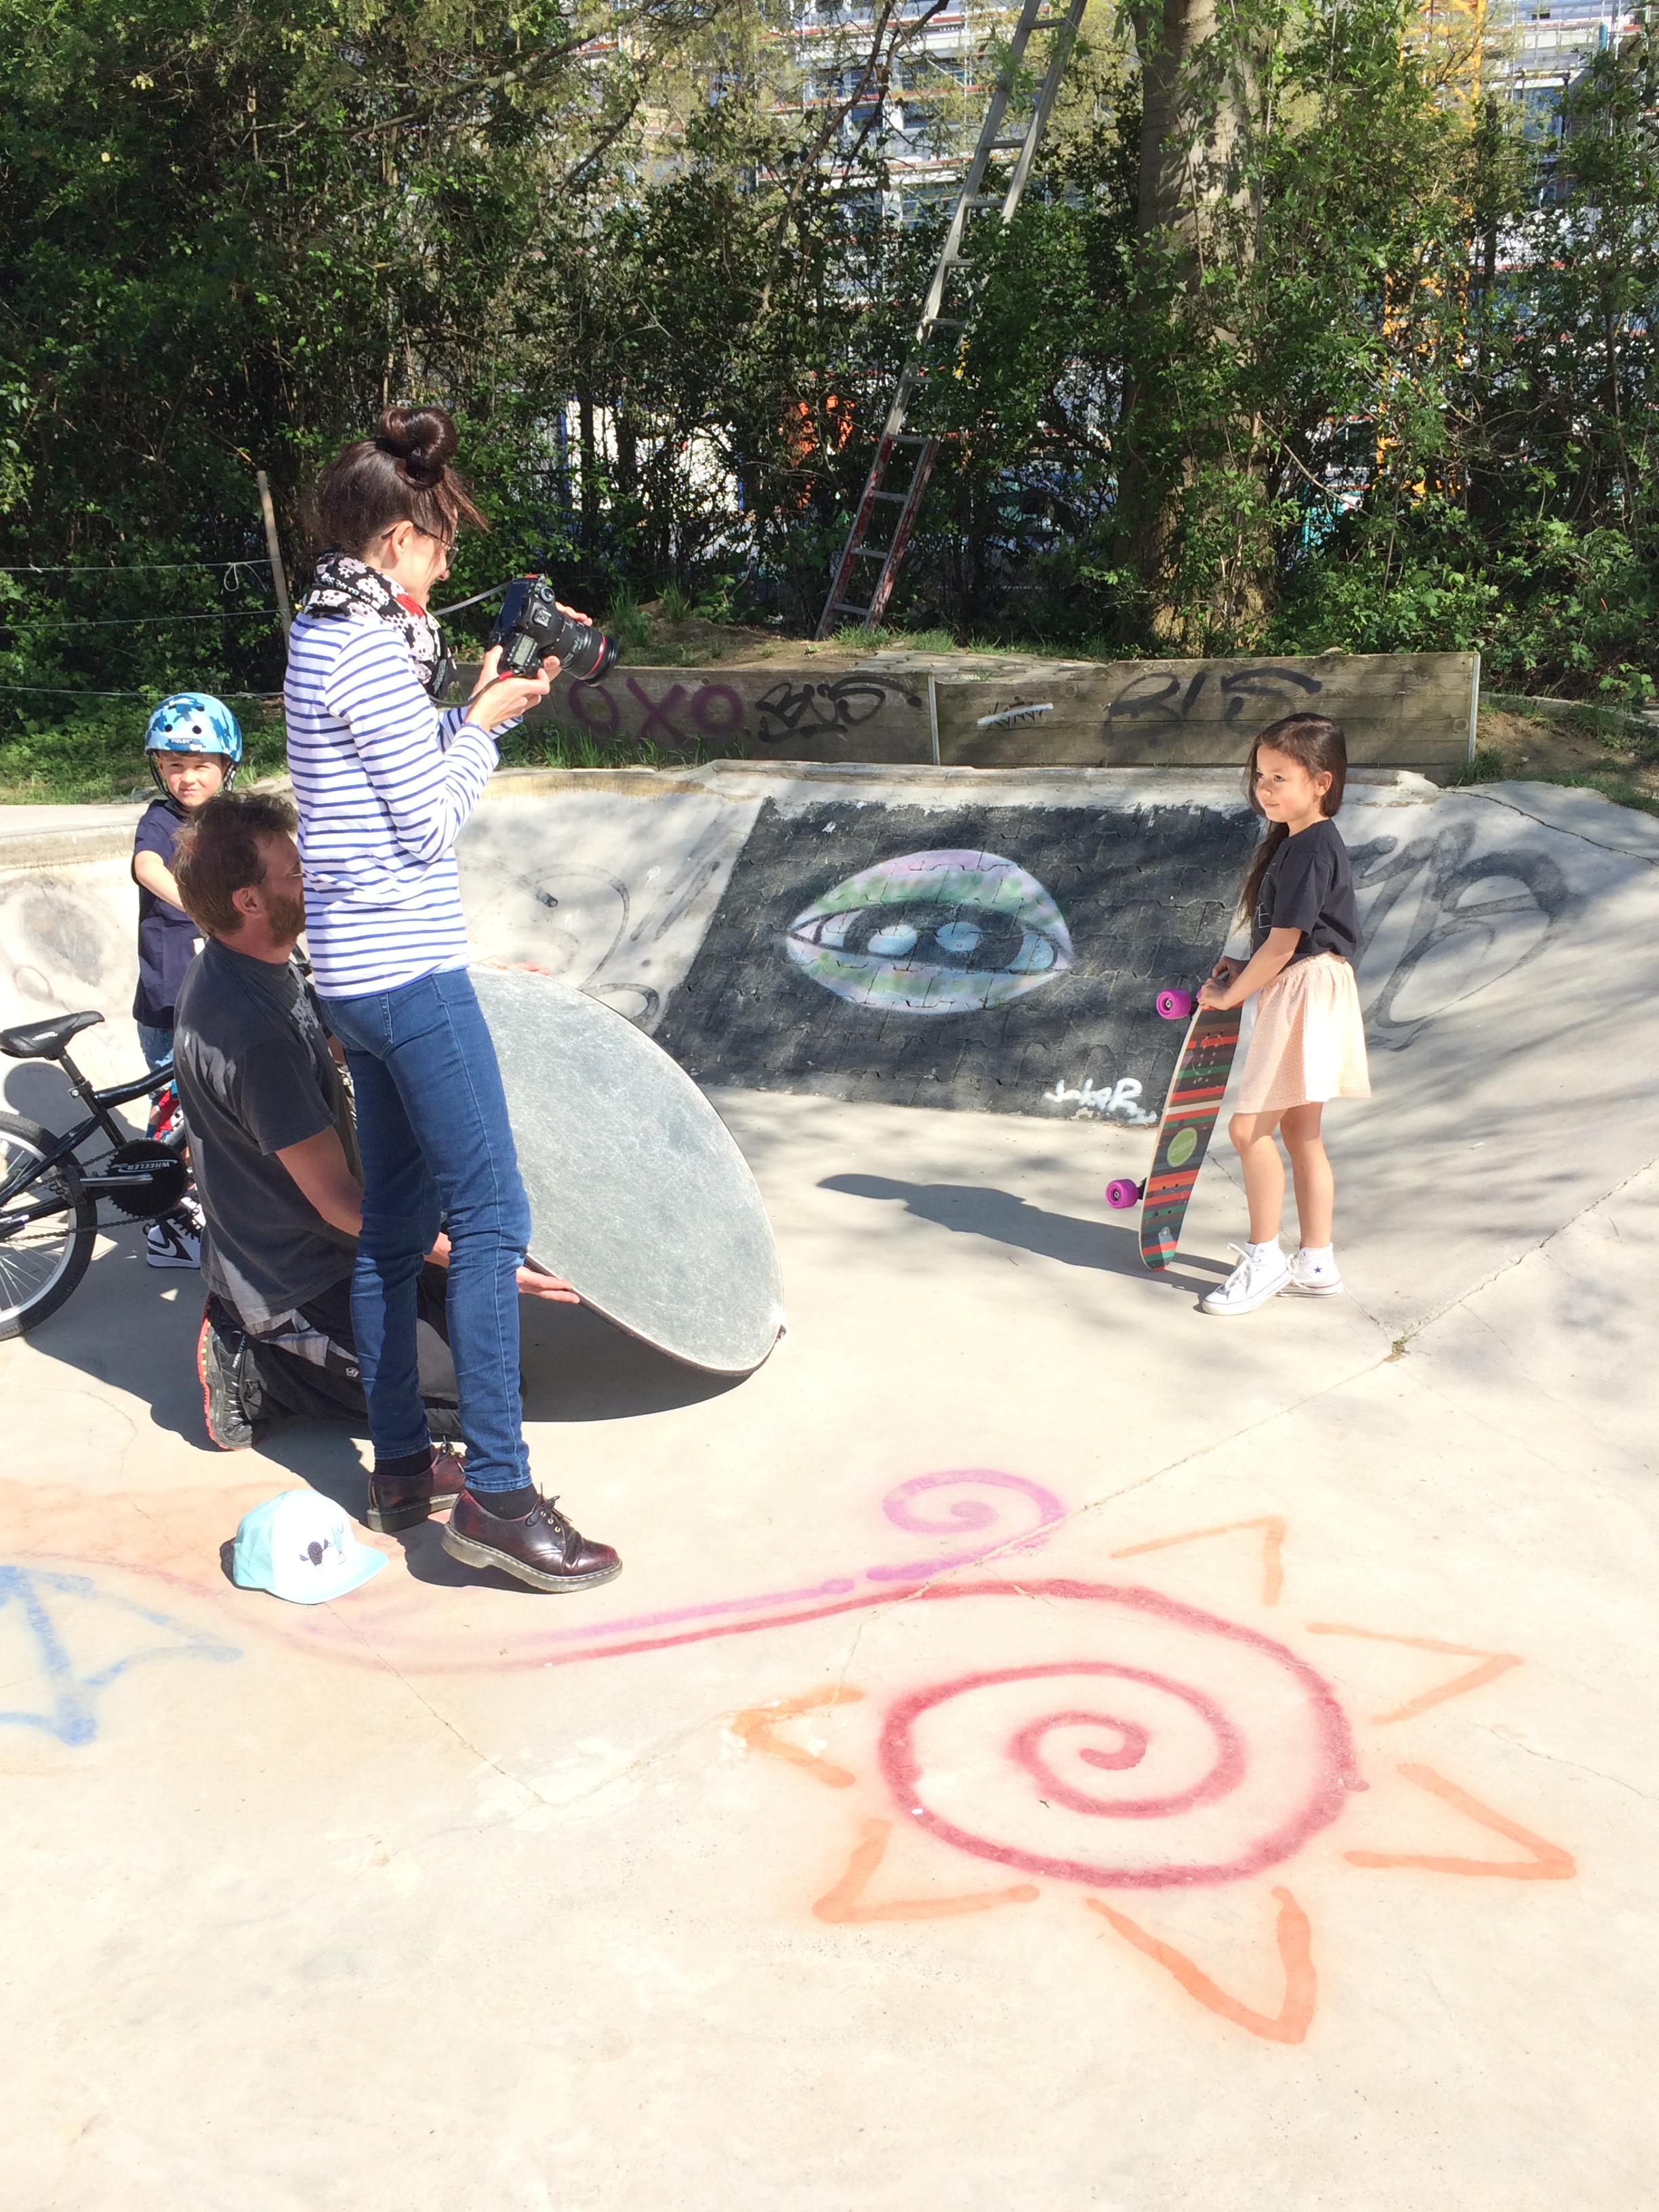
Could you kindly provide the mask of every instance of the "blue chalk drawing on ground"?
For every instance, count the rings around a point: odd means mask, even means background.
[[[87,1576],[44,1571],[0,1562],[0,1616],[13,1606],[19,1609],[33,1641],[46,1695],[44,1710],[0,1710],[0,1723],[37,1729],[72,1747],[89,1743],[99,1732],[94,1702],[97,1693],[135,1667],[150,1660],[187,1656],[222,1662],[241,1657],[240,1650],[214,1637],[191,1629],[166,1614],[103,1591]],[[143,1643],[89,1674],[79,1673],[54,1617],[52,1598],[88,1601],[126,1616],[148,1629],[163,1631],[171,1641]]]

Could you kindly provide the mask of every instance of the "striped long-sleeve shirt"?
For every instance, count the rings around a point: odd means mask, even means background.
[[[293,623],[284,693],[289,760],[300,817],[299,843],[305,879],[307,949],[319,994],[343,1000],[389,990],[429,974],[465,966],[470,958],[453,851],[455,841],[499,760],[494,737],[465,720],[464,708],[439,712],[422,687],[409,651],[395,626],[381,621],[300,615]]]

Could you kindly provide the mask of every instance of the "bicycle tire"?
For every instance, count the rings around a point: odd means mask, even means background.
[[[59,1162],[49,1172],[63,1199],[62,1209],[70,1224],[64,1234],[62,1254],[43,1281],[26,1295],[20,1294],[19,1271],[15,1263],[9,1269],[8,1255],[15,1252],[9,1239],[0,1238],[0,1341],[23,1334],[57,1311],[77,1287],[92,1258],[96,1238],[97,1214],[96,1202],[85,1194],[79,1166],[70,1158]],[[19,1153],[32,1152],[43,1162],[59,1140],[40,1124],[0,1111],[0,1152],[3,1153],[6,1173],[17,1165]],[[40,1187],[33,1181],[14,1194],[14,1200],[24,1198]]]

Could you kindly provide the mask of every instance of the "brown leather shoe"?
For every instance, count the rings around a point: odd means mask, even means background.
[[[368,1527],[379,1533],[393,1533],[426,1520],[433,1509],[453,1505],[462,1490],[465,1476],[464,1463],[459,1455],[447,1449],[434,1452],[429,1468],[414,1474],[390,1476],[370,1474],[367,1520]]]
[[[517,1520],[492,1514],[475,1492],[463,1489],[440,1539],[445,1550],[456,1559],[474,1566],[499,1569],[537,1589],[556,1592],[593,1587],[614,1578],[623,1568],[619,1555],[610,1547],[586,1540],[556,1510],[556,1500],[539,1498],[526,1516]]]

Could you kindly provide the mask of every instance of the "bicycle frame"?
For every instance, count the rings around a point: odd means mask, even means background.
[[[160,1090],[173,1079],[173,1062],[149,1071],[138,1080],[94,1090],[64,1051],[57,1060],[83,1103],[91,1109],[87,1119],[60,1137],[44,1159],[27,1161],[0,1185],[0,1206],[15,1193],[76,1153],[81,1144],[95,1133],[102,1133],[116,1148],[130,1141],[112,1116],[112,1109]],[[132,1174],[102,1176],[82,1173],[82,1188],[88,1198],[131,1198],[142,1178]],[[8,1235],[24,1224],[64,1210],[62,1200],[23,1206],[6,1211],[3,1229]]]

